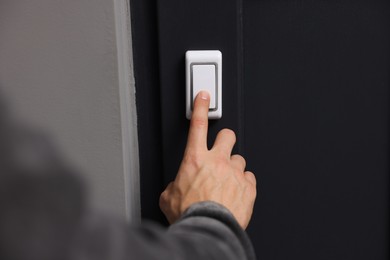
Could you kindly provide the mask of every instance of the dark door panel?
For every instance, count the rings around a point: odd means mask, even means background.
[[[187,1],[173,0],[158,1],[159,58],[160,72],[162,129],[164,168],[164,175],[166,183],[173,180],[177,172],[184,149],[188,130],[188,121],[185,116],[185,51],[190,50],[220,50],[224,56],[222,60],[223,76],[222,84],[223,94],[223,119],[210,121],[209,136],[211,146],[218,131],[225,127],[235,130],[239,140],[237,148],[240,148],[243,131],[240,131],[241,113],[242,66],[241,21],[241,6],[239,1],[229,0],[200,1],[196,0]]]
[[[281,259],[328,259],[345,260],[388,259],[389,144],[390,7],[388,1],[370,0],[315,1],[311,0],[166,0],[162,1],[132,0],[132,7],[138,114],[140,125],[142,203],[144,217],[158,219],[158,194],[168,182],[173,180],[180,163],[186,140],[188,121],[185,117],[185,84],[184,61],[185,51],[215,49],[223,52],[223,118],[210,123],[210,145],[217,132],[226,126],[236,132],[238,140],[235,151],[246,156],[248,169],[254,171],[258,180],[258,197],[253,218],[248,230],[260,260]],[[151,67],[156,73],[147,77],[140,72]],[[151,39],[156,41],[156,45],[149,44]]]
[[[372,1],[244,1],[243,25],[244,63],[245,145],[248,167],[255,171],[261,183],[261,194],[255,209],[254,220],[249,229],[260,259],[387,259],[388,241],[388,168],[389,152],[388,133],[389,69],[389,6],[386,2]]]

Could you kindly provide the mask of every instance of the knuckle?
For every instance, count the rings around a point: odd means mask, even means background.
[[[249,198],[254,199],[256,198],[257,194],[257,190],[256,186],[252,183],[250,182],[246,182],[245,186],[246,188],[245,187],[246,191],[246,195],[247,194]]]
[[[170,205],[172,202],[172,195],[173,195],[172,191],[174,184],[174,182],[170,182],[167,187],[160,195],[159,200],[159,204],[160,208],[164,210],[170,207]]]
[[[230,129],[226,128],[225,128],[221,130],[220,133],[222,136],[236,140],[236,136],[234,131]]]
[[[162,209],[165,205],[166,204],[168,195],[167,196],[167,191],[165,191],[161,193],[159,200],[159,204]]]
[[[257,183],[255,175],[252,172],[248,171],[246,172],[245,173],[246,178],[255,188],[257,184]]]
[[[241,163],[246,164],[246,161],[244,157],[240,155],[239,155],[234,156],[238,159],[236,160],[239,160]]]
[[[207,126],[207,118],[205,118],[201,116],[194,114],[193,114],[191,122],[191,127],[201,128]]]
[[[244,162],[246,165],[246,159],[242,156],[240,154],[240,157],[243,163]]]
[[[235,162],[236,167],[239,167],[237,168],[243,171],[240,173],[242,173],[246,166],[246,160],[240,155],[236,154],[231,157],[231,160]]]

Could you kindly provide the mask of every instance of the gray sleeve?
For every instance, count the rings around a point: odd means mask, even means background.
[[[61,260],[128,260],[132,259],[141,260],[153,259],[166,260],[210,260],[255,259],[252,246],[246,234],[226,208],[213,202],[203,202],[191,206],[179,221],[167,229],[152,223],[144,223],[138,226],[130,227],[122,221],[86,212],[84,187],[71,168],[66,167],[46,138],[39,133],[25,129],[10,126],[3,129],[0,125],[0,159],[0,259]]]
[[[183,215],[181,219],[167,229],[160,226],[154,223],[144,223],[138,226],[128,228],[124,228],[123,224],[111,221],[99,221],[89,227],[77,244],[72,259],[109,259],[113,260],[122,259],[152,260],[156,259],[163,260],[213,260],[211,259],[220,260],[255,260],[255,255],[250,241],[247,235],[227,209],[220,205],[212,202],[202,202],[191,206]]]
[[[178,222],[170,227],[168,231],[169,235],[175,236],[179,248],[178,252],[188,255],[182,259],[245,259],[252,260],[256,259],[252,245],[246,233],[240,226],[231,213],[226,208],[219,204],[212,202],[202,202],[194,205],[189,208]],[[187,256],[192,254],[193,258]]]

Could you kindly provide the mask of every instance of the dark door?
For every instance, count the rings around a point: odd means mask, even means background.
[[[238,140],[235,151],[247,158],[247,168],[256,174],[258,181],[258,197],[252,221],[248,229],[259,259],[336,259],[345,260],[388,259],[389,139],[390,5],[388,1],[366,0],[315,1],[311,0],[171,0],[157,1],[132,0],[133,30],[141,157],[142,205],[143,217],[162,220],[158,207],[158,196],[166,184],[174,178],[180,162],[189,125],[185,115],[185,90],[184,55],[187,50],[220,50],[223,54],[223,118],[210,123],[210,145],[220,129],[227,127],[235,130]]]

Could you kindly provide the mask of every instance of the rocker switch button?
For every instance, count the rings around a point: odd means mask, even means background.
[[[208,92],[210,96],[210,104],[208,114],[208,119],[220,119],[222,115],[222,53],[217,50],[188,50],[185,55],[185,96],[186,118],[191,119],[193,110],[194,100],[199,92],[203,90]]]
[[[212,64],[212,65],[191,65],[192,71],[192,103],[198,93],[203,90],[208,92],[210,96],[210,103],[209,110],[216,110],[216,97],[217,99],[216,93],[217,89],[216,74],[216,66]]]

